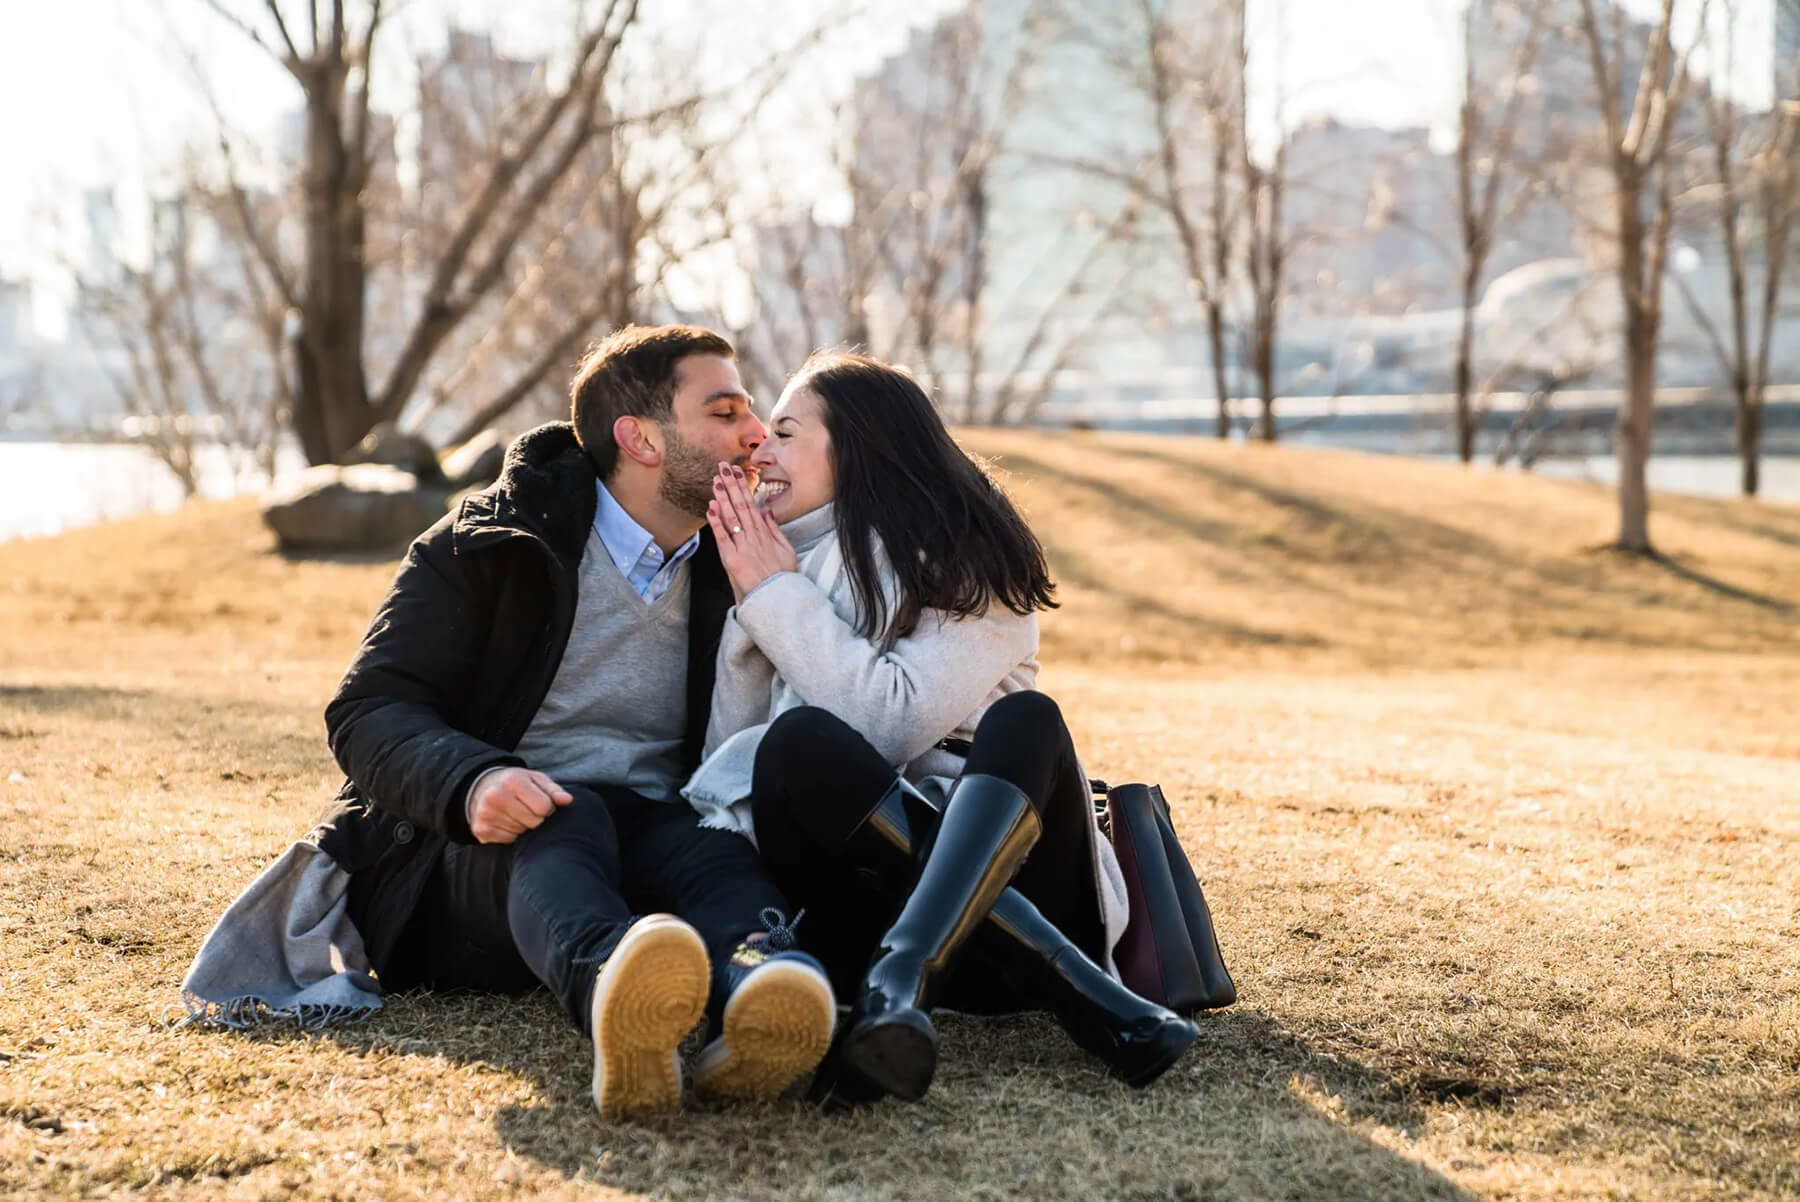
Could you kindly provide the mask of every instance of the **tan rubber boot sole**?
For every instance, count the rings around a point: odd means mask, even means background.
[[[611,1119],[678,1109],[682,1097],[678,1045],[704,1014],[711,977],[710,962],[704,943],[692,927],[672,916],[655,914],[634,924],[603,966],[596,982],[591,1020],[595,1057],[593,1093],[601,1117]]]
[[[695,1067],[695,1093],[714,1100],[753,1101],[774,1099],[822,1060],[830,1044],[836,1017],[833,993],[826,978],[819,971],[794,961],[775,961],[757,968],[726,1004],[722,1023],[723,1033],[702,1052]]]

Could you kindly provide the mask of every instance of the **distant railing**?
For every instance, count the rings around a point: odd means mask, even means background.
[[[1217,399],[1209,396],[1147,399],[1050,399],[1039,413],[1039,420],[1048,423],[1087,421],[1167,421],[1211,417],[1217,412]],[[1359,394],[1282,396],[1275,399],[1275,413],[1284,419],[1383,414],[1450,414],[1455,407],[1454,393],[1425,394]],[[1559,411],[1616,409],[1624,396],[1621,389],[1558,390],[1552,406]],[[1718,387],[1658,388],[1658,407],[1732,403],[1729,393]],[[1531,402],[1532,394],[1524,391],[1500,391],[1476,397],[1478,410],[1522,410]],[[1770,386],[1765,392],[1765,404],[1800,402],[1800,384]],[[1258,397],[1232,397],[1231,411],[1240,417],[1256,413],[1261,405]]]

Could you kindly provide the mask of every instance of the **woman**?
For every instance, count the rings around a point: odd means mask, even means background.
[[[1055,604],[1042,549],[1004,493],[953,443],[925,392],[905,372],[861,355],[815,354],[790,383],[771,417],[770,436],[751,461],[761,477],[753,499],[742,471],[721,465],[709,518],[738,602],[725,626],[704,761],[684,793],[709,822],[754,837],[785,891],[810,914],[806,943],[855,1003],[840,1051],[847,1093],[922,1097],[936,1067],[936,1036],[926,1012],[937,1001],[985,1012],[1049,1006],[1075,1040],[1133,1085],[1145,1085],[1169,1067],[1199,1034],[1192,1023],[1128,991],[1102,967],[1124,927],[1124,889],[1110,847],[1096,830],[1087,782],[1055,704],[1035,691],[1038,610]],[[980,949],[950,964],[971,936]]]

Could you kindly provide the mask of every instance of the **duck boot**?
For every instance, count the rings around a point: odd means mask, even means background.
[[[711,1038],[697,1058],[694,1075],[695,1092],[699,1097],[722,1101],[770,1101],[780,1096],[789,1086],[817,1067],[832,1042],[836,1013],[834,995],[822,966],[810,955],[795,949],[794,926],[778,911],[768,907],[761,914],[768,932],[761,940],[742,942],[716,973],[714,1001],[708,1013]]]

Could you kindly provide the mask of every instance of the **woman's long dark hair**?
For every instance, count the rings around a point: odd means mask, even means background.
[[[803,365],[793,381],[821,397],[835,475],[835,525],[858,612],[860,634],[887,645],[914,631],[925,608],[940,609],[958,617],[979,616],[995,601],[1022,615],[1056,606],[1043,548],[1015,507],[985,469],[953,441],[925,390],[906,371],[866,356],[843,352],[818,352]],[[891,614],[881,584],[873,534],[877,536],[899,585]]]

